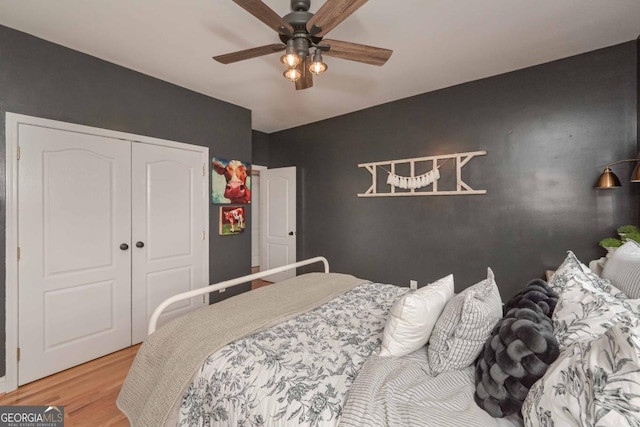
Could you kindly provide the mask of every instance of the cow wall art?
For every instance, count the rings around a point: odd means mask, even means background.
[[[250,203],[251,199],[251,169],[250,164],[237,160],[229,160],[213,157],[212,162],[211,184],[212,196],[212,202],[218,204],[228,204],[232,203],[237,204]]]
[[[232,235],[241,233],[245,231],[245,208],[241,206],[228,206],[218,208],[220,212],[219,225],[219,235]]]

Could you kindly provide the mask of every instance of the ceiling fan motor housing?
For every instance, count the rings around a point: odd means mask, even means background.
[[[310,7],[310,0],[291,0],[291,10],[296,11],[308,11]]]
[[[308,42],[309,45],[314,45],[319,43],[322,39],[322,37],[311,36],[307,30],[307,23],[314,15],[306,10],[295,10],[284,16],[283,19],[293,27],[294,31],[292,35],[279,33],[280,40],[285,44],[291,39],[305,38]],[[309,1],[300,1],[292,0],[292,6],[296,3],[309,3]]]

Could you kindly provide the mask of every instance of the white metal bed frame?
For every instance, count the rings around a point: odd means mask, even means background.
[[[161,314],[167,307],[176,302],[239,285],[274,274],[283,272],[319,262],[322,262],[324,266],[324,273],[329,273],[329,267],[328,260],[324,257],[319,256],[283,266],[274,268],[233,279],[228,280],[207,286],[175,295],[163,301],[153,312],[149,320],[148,335],[152,334],[156,329],[158,320]]]

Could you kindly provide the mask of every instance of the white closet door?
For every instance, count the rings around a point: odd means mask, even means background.
[[[18,376],[20,385],[131,345],[131,248],[121,249],[122,244],[131,246],[130,143],[116,139],[22,124],[19,129],[20,158],[19,165],[19,244],[21,257],[19,263],[19,347],[21,351]]]
[[[133,273],[132,308],[132,339],[134,344],[143,341],[147,333],[148,321],[154,309],[165,299],[176,294],[207,285],[208,273],[205,269],[205,221],[208,203],[206,179],[203,175],[203,168],[206,161],[202,153],[169,147],[137,143],[132,146],[132,216],[133,225],[132,246]],[[159,325],[184,313],[207,303],[207,298],[199,297],[177,303],[169,307],[160,318]]]

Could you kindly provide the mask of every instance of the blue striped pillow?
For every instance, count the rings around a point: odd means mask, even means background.
[[[609,280],[612,284],[626,294],[629,298],[633,299],[640,298],[640,245],[634,241],[628,241],[614,252],[605,264],[602,274],[602,278]]]

